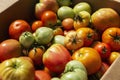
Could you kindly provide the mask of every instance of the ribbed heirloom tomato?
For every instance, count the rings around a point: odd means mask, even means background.
[[[120,50],[120,28],[114,27],[111,28],[108,28],[103,32],[102,37],[102,42],[106,43],[110,46],[112,51],[116,50],[114,51],[119,50]]]

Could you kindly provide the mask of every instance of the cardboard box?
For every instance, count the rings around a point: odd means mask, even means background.
[[[30,20],[34,18],[34,5],[38,2],[40,1],[38,0],[1,0],[0,3],[0,42],[8,38],[8,28],[11,22],[17,19],[24,19],[29,22]]]
[[[29,22],[30,20],[34,18],[34,11],[35,7],[34,9],[36,3],[40,1],[38,0],[1,0],[0,5],[0,42],[8,38],[8,28],[11,22],[17,19],[24,19]],[[103,1],[99,0],[73,0],[75,5],[76,3],[80,2],[85,1],[91,4],[92,8],[93,12],[94,11],[100,8],[105,7],[110,7],[114,9],[120,14],[120,0],[101,0]],[[120,70],[119,68],[120,66],[120,56],[110,67],[106,72],[101,79],[102,80],[120,80],[120,72],[119,74]]]

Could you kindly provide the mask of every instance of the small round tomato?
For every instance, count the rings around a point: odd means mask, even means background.
[[[111,49],[109,45],[105,43],[102,42],[97,44],[94,46],[95,51],[96,49],[100,55],[102,60],[105,60],[109,58],[111,51]]]
[[[39,29],[38,28],[43,26],[43,22],[39,20],[37,20],[33,22],[31,27],[33,32],[37,30],[35,29]]]
[[[14,39],[19,40],[19,36],[24,32],[27,31],[31,31],[31,28],[29,24],[27,24],[29,23],[24,20],[16,20],[12,22],[9,27],[9,34],[10,38]]]
[[[56,27],[53,32],[54,32],[54,35],[64,35],[64,33],[61,27]]]
[[[55,12],[51,11],[46,11],[42,14],[41,18],[41,22],[42,21],[44,26],[49,27],[50,27],[54,26],[57,22],[57,16]]]
[[[120,55],[120,53],[118,52],[114,52],[116,51],[112,52],[111,51],[110,57],[108,59],[109,64],[112,64]]]
[[[73,23],[75,21],[71,18],[65,18],[64,20],[63,18],[62,24],[63,28],[67,30],[73,29]]]
[[[120,50],[120,28],[114,27],[110,27],[112,28],[107,28],[102,34],[102,42],[106,43],[110,46],[112,51],[115,51]]]
[[[39,66],[42,65],[42,58],[44,51],[44,49],[43,48],[35,47],[33,48],[29,51],[28,55],[32,60],[35,66]]]

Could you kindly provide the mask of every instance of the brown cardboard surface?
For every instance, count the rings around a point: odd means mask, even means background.
[[[120,80],[120,57],[118,57],[108,69],[104,74],[100,80]]]
[[[34,8],[35,6],[34,5],[40,0],[1,0],[0,3],[0,42],[7,38],[8,38],[8,27],[10,23],[14,20],[19,19],[25,19],[26,21],[30,21],[34,16],[33,17],[34,13]]]

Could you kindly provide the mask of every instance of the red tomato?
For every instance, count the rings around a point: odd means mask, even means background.
[[[33,32],[37,30],[36,29],[43,26],[43,22],[39,20],[37,20],[33,22],[31,27]]]
[[[10,38],[14,39],[19,40],[19,36],[24,32],[27,31],[31,31],[31,28],[29,24],[27,24],[29,23],[24,20],[16,20],[12,22],[9,27],[9,34]]]
[[[71,18],[65,18],[64,20],[63,18],[62,24],[63,28],[67,30],[73,29],[73,23],[75,21]]]
[[[102,60],[107,60],[109,58],[111,51],[111,49],[109,45],[105,43],[102,42],[97,44],[94,46],[95,51],[96,49],[100,55]]]
[[[109,45],[110,45],[112,51],[120,50],[120,28],[114,27],[110,28],[108,28],[103,32],[102,37],[102,42],[107,43]]]
[[[43,70],[36,70],[35,73],[35,80],[51,80],[51,77],[48,73]]]
[[[7,59],[14,58],[12,57],[17,57],[21,56],[21,44],[19,43],[20,42],[14,39],[6,39],[8,40],[4,40],[4,41],[0,43],[0,60],[1,62]]]
[[[57,23],[57,16],[55,12],[51,11],[46,11],[42,14],[41,18],[41,22],[42,21],[44,26],[51,27]]]

